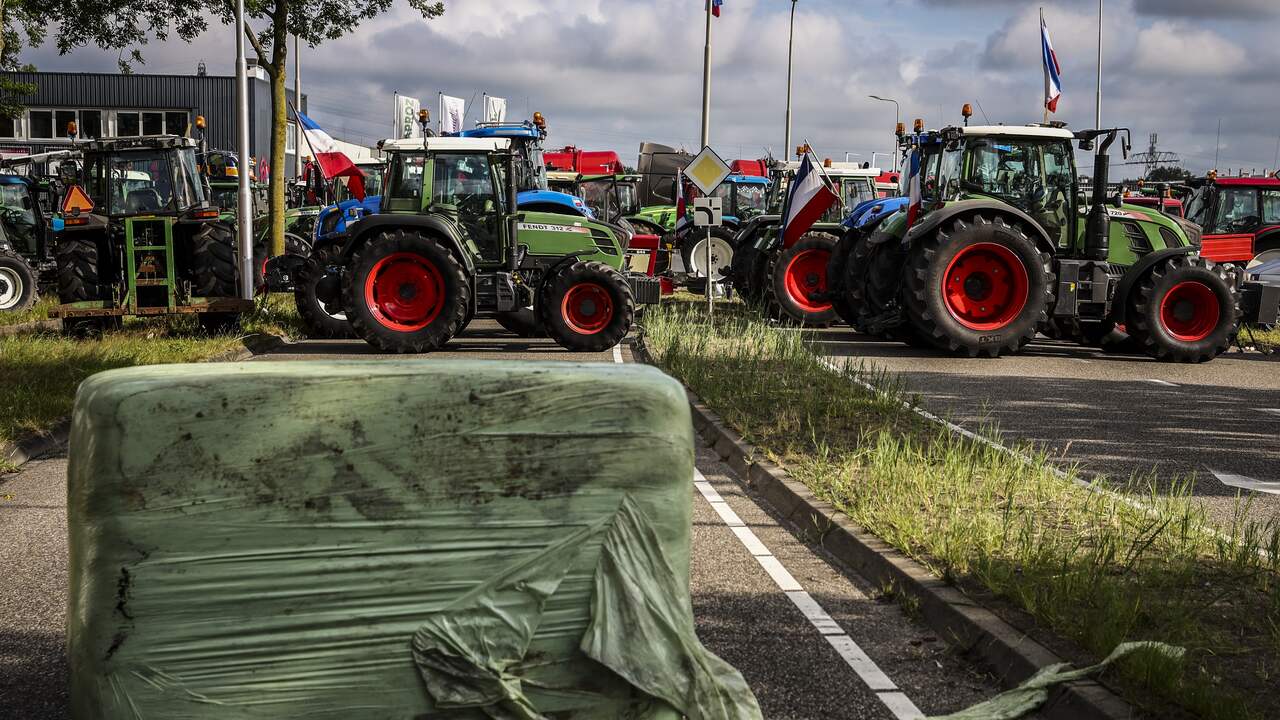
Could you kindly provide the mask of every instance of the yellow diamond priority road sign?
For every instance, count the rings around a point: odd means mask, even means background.
[[[722,160],[708,145],[695,157],[685,169],[684,173],[704,195],[710,195],[715,189],[731,172],[729,165]]]

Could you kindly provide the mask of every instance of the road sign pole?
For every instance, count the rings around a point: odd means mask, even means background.
[[[706,293],[709,320],[711,319],[713,311],[712,268],[711,227],[708,225],[705,230],[705,249]]]

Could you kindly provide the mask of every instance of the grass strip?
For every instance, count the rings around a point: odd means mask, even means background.
[[[865,367],[832,372],[809,350],[804,332],[765,324],[746,307],[718,306],[714,324],[707,322],[703,306],[676,302],[650,310],[643,323],[646,340],[658,365],[687,384],[728,423],[816,493],[874,533],[960,587],[1030,615],[1042,627],[1071,642],[1075,661],[1098,660],[1123,640],[1157,640],[1188,648],[1180,663],[1149,652],[1129,657],[1107,673],[1107,681],[1156,717],[1247,718],[1280,717],[1280,696],[1271,690],[1280,663],[1279,530],[1274,523],[1250,522],[1243,501],[1230,528],[1215,528],[1185,483],[1155,493],[1154,483],[1133,481],[1128,493],[1140,493],[1145,509],[1114,493],[1092,491],[1055,472],[1053,460],[1029,447],[1030,463],[948,432],[902,407],[904,393],[897,379]],[[852,380],[869,381],[879,392],[869,391]]]
[[[57,305],[56,298],[42,297],[30,307],[20,311],[0,312],[0,326],[9,326],[47,320],[49,310]]]
[[[91,375],[109,369],[150,364],[201,362],[242,348],[241,335],[252,333],[300,336],[300,327],[290,296],[272,296],[260,301],[256,310],[242,319],[243,333],[208,336],[200,331],[197,320],[190,315],[151,319],[127,319],[121,330],[90,339],[77,339],[57,333],[42,333],[0,338],[0,441],[11,441],[25,432],[45,430],[70,413],[76,390],[80,382]]]

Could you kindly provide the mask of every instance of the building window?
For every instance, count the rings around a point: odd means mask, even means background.
[[[29,135],[32,138],[54,138],[53,123],[53,112],[49,110],[30,110],[29,115],[30,132]]]
[[[142,112],[142,135],[160,135],[164,134],[164,113],[158,112]]]
[[[169,111],[164,113],[165,117],[165,132],[168,134],[182,136],[187,135],[189,123],[188,113],[184,111]]]
[[[297,143],[296,124],[291,122],[286,125],[286,140],[285,149],[286,153],[296,153]]]
[[[79,136],[82,138],[96,139],[102,137],[102,111],[96,110],[80,110]]]
[[[21,137],[20,128],[20,122],[17,118],[0,117],[0,138],[17,138]]]
[[[54,111],[55,118],[54,127],[54,131],[57,137],[67,137],[69,124],[77,121],[77,114],[75,110],[58,110]]]
[[[116,115],[116,136],[123,137],[131,137],[140,135],[140,120],[139,113],[135,112],[118,112]]]

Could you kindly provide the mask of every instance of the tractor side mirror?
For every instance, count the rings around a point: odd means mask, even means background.
[[[1112,197],[1112,205],[1118,209],[1122,207],[1123,202],[1123,198],[1122,194],[1118,193]]]
[[[1092,139],[1082,138],[1079,143],[1079,149],[1085,151],[1092,151],[1094,148],[1094,143]]]

